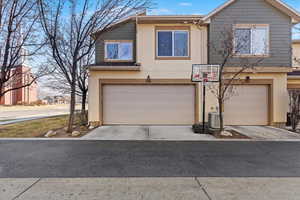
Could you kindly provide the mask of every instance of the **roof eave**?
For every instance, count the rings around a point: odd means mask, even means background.
[[[266,1],[276,8],[282,11],[282,12],[287,14],[287,15],[291,17],[293,25],[294,24],[296,24],[300,22],[300,13],[291,7],[279,0],[264,0]]]
[[[292,21],[293,24],[297,24],[300,23],[300,13],[299,13],[294,9],[279,0],[264,0],[269,3],[276,8],[285,13],[289,16],[291,17]],[[237,0],[229,0],[222,5],[217,8],[204,17],[203,20],[206,23],[210,23],[210,19],[222,10],[230,5],[236,1]]]

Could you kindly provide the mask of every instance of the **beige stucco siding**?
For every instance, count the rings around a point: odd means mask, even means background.
[[[191,50],[190,54],[192,59],[188,60],[155,60],[155,27],[160,26],[169,26],[171,27],[179,25],[148,24],[139,24],[137,30],[137,62],[142,64],[142,71],[154,77],[162,77],[185,78],[190,78],[192,64],[207,64],[207,27],[199,27],[194,25],[190,27],[191,31],[190,38]]]

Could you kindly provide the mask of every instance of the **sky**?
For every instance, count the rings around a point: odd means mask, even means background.
[[[156,4],[153,9],[149,13],[149,14],[160,15],[168,15],[187,14],[193,14],[197,15],[206,14],[226,2],[226,0],[156,0],[155,3]],[[300,0],[281,0],[287,4],[300,12]]]

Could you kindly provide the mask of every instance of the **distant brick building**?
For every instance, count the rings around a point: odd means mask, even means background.
[[[4,95],[5,96],[0,98],[0,105],[10,105],[23,104],[27,104],[38,101],[37,100],[37,83],[35,82],[30,85],[31,86],[21,88],[16,90],[13,90],[8,92]],[[16,87],[24,85],[28,83],[33,79],[30,67],[24,66],[25,65],[21,65],[16,67],[14,70],[17,70],[16,76],[13,77],[12,81],[10,81],[10,85],[6,88],[12,87]]]

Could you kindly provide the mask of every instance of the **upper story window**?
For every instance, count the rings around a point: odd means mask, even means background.
[[[269,53],[269,26],[267,25],[236,25],[234,29],[234,52],[236,55],[247,56],[267,56]]]
[[[119,41],[105,41],[105,61],[132,61],[133,59],[133,41],[121,40]]]
[[[189,32],[188,27],[181,27],[181,28],[176,30],[176,29],[172,30],[173,27],[164,27],[160,29],[158,28],[156,31],[156,58],[159,59],[184,59],[189,58],[189,37],[190,33]]]

